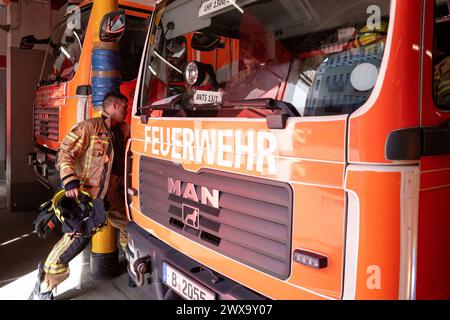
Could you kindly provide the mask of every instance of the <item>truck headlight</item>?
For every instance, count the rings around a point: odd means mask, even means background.
[[[188,85],[193,86],[199,86],[205,81],[206,75],[214,71],[210,65],[195,61],[190,61],[187,65],[184,73],[185,79]]]
[[[199,67],[195,61],[190,61],[186,67],[185,72],[185,78],[187,83],[192,86],[196,85],[199,79]]]

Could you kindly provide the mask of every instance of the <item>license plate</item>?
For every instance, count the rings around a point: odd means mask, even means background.
[[[208,0],[203,2],[200,8],[199,15],[199,17],[201,17],[232,5],[232,1],[236,1],[234,0]]]
[[[181,272],[167,264],[163,262],[163,283],[174,290],[186,300],[215,300],[215,294],[211,291],[200,284],[192,280]]]
[[[46,158],[45,154],[38,152],[36,156],[37,162],[40,163],[44,163],[46,159]]]
[[[197,90],[194,95],[194,103],[199,105],[204,104],[220,104],[222,101],[223,92],[205,91],[201,90]]]

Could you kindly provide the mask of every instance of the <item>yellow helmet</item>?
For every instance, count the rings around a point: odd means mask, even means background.
[[[388,28],[388,22],[384,21],[383,20],[380,24],[380,28],[371,29],[367,25],[360,29],[353,43],[353,47],[357,48],[363,46],[364,46],[384,40],[385,40],[387,34]]]
[[[64,212],[66,208],[63,208],[62,201],[66,197],[65,194],[65,190],[63,189],[56,193],[51,201],[53,210],[58,219],[62,222],[66,221],[65,220]],[[90,194],[82,190],[81,189],[81,193],[85,198],[86,199],[90,199],[88,200],[88,204],[91,208],[92,206],[92,200]],[[73,201],[78,205],[80,204],[80,201],[77,199]],[[69,203],[73,206],[75,204]]]
[[[106,215],[103,200],[99,199],[94,199],[86,192],[82,190],[79,199],[70,198],[65,196],[65,190],[61,190],[52,198],[52,208],[56,216],[62,223],[62,232],[67,233],[76,234],[80,236],[90,237],[96,232],[100,230],[104,225],[106,221]]]

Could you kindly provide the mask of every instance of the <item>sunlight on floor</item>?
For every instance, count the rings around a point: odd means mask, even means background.
[[[12,239],[0,244],[0,248],[1,246],[5,246],[16,241],[27,237],[34,233],[34,232],[26,234],[25,234],[19,237],[17,237],[13,239]]]
[[[0,300],[27,300],[33,289],[37,279],[37,270],[27,274],[0,288]],[[84,261],[85,259],[82,255],[78,255],[70,264],[70,276],[54,291],[55,297],[73,289],[81,289],[81,285],[83,272],[83,269],[89,270],[89,261]]]

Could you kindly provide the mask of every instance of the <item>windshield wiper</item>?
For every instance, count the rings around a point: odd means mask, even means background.
[[[53,79],[47,80],[44,79],[39,81],[37,86],[38,88],[42,86],[44,86],[51,85],[56,83],[57,84],[69,81],[69,79],[67,78],[65,78],[58,76]]]
[[[279,114],[266,115],[267,125],[269,129],[285,129],[287,122],[288,118],[293,117],[300,117],[301,115],[297,109],[290,103],[283,101],[270,98],[261,98],[259,99],[254,99],[225,102],[222,106],[222,108],[230,108],[243,107],[256,108],[270,110],[281,110],[283,113]]]
[[[142,111],[152,111],[156,110],[169,111],[187,111],[185,110],[198,111],[227,109],[248,108],[255,108],[269,110],[279,110],[283,112],[280,114],[266,115],[267,122],[269,129],[285,129],[288,117],[300,117],[301,115],[297,109],[290,103],[269,98],[242,100],[221,103],[207,104],[196,104],[190,105],[188,94],[181,94],[160,100],[148,106],[144,106],[140,108],[141,116],[141,122],[147,124],[149,116],[148,113]]]
[[[168,111],[177,111],[184,110],[183,103],[186,99],[186,94],[180,94],[173,96],[154,102],[150,105],[143,106],[139,108],[141,116],[141,121],[143,124],[147,124],[150,112],[155,110]]]
[[[290,103],[283,101],[270,98],[262,98],[260,99],[255,99],[232,101],[221,103],[207,104],[203,104],[193,105],[193,110],[210,110],[231,109],[246,108],[272,110],[280,110],[283,112],[280,114],[266,115],[267,124],[270,129],[285,129],[288,118],[293,117],[300,117],[301,115],[297,109]]]
[[[156,101],[149,105],[141,107],[141,111],[146,110],[165,110],[163,111],[170,110],[178,110],[180,109],[180,105],[176,103],[182,100],[183,96],[182,94],[178,94],[173,96]]]

